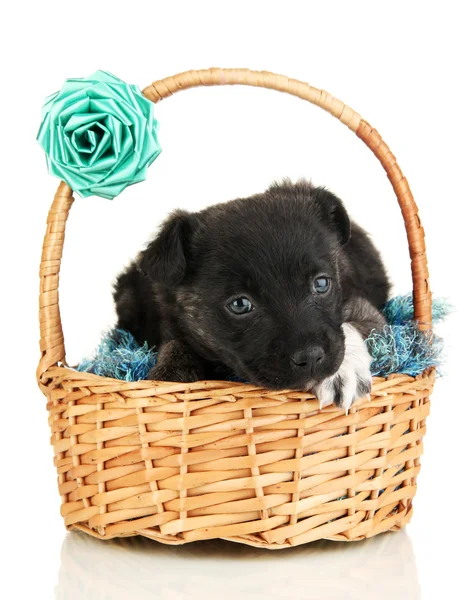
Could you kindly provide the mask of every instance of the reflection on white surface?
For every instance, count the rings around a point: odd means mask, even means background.
[[[56,600],[87,599],[190,599],[235,598],[254,599],[263,597],[305,599],[397,599],[408,600],[421,598],[414,553],[410,539],[405,531],[383,534],[368,540],[350,543],[321,541],[294,548],[270,551],[219,540],[192,543],[181,546],[168,546],[140,537],[101,541],[80,533],[69,533],[63,543],[56,595]]]

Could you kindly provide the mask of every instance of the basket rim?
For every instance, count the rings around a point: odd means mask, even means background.
[[[293,389],[271,390],[255,385],[224,380],[202,380],[187,383],[149,380],[142,380],[131,382],[76,370],[68,365],[50,366],[42,376],[39,383],[47,389],[55,378],[59,378],[61,383],[65,380],[92,383],[97,382],[97,389],[104,385],[113,389],[109,390],[103,388],[103,393],[122,392],[136,392],[140,390],[146,390],[150,392],[147,397],[155,397],[164,396],[171,402],[183,402],[194,399],[188,395],[201,398],[220,396],[219,401],[224,402],[235,402],[237,398],[255,394],[261,397],[277,399],[283,402],[319,400],[313,393]],[[372,390],[370,394],[357,400],[351,406],[356,408],[370,402],[373,395],[386,395],[382,388],[393,385],[393,380],[399,380],[399,391],[409,390],[409,384],[420,381],[429,381],[436,376],[436,367],[428,367],[420,374],[413,376],[403,373],[393,373],[385,377],[376,376],[372,377]],[[343,409],[333,406],[328,406],[318,410],[329,412],[335,411],[344,412]]]

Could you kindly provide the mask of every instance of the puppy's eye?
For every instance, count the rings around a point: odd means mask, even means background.
[[[232,312],[237,315],[242,315],[251,312],[254,308],[252,304],[248,298],[244,297],[241,297],[234,300],[227,305],[227,308]]]
[[[318,277],[314,279],[313,284],[313,290],[318,294],[324,294],[328,292],[330,288],[330,278],[322,276],[323,277]]]

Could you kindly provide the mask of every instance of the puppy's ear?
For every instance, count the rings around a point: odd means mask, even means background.
[[[345,208],[341,201],[337,197],[337,201],[333,207],[331,211],[331,217],[333,222],[337,228],[338,232],[339,232],[341,244],[344,245],[349,241],[351,233],[351,225],[349,217]]]
[[[343,246],[349,241],[351,233],[351,228],[350,219],[342,202],[337,196],[325,189],[323,189],[323,198],[320,198],[323,202],[326,212],[326,216],[335,227],[339,236],[340,242]]]
[[[174,286],[180,283],[185,276],[190,253],[190,244],[196,217],[192,214],[182,210],[173,212],[162,225],[156,238],[152,240],[141,254],[138,264],[142,271],[147,274],[150,279],[168,286]]]

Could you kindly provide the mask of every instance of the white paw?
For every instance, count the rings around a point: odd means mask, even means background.
[[[345,323],[342,326],[345,336],[345,355],[342,363],[338,371],[315,386],[314,392],[320,402],[321,409],[333,403],[342,408],[347,412],[354,401],[359,398],[368,395],[371,389],[371,379],[370,366],[372,359],[364,343],[362,336],[352,325]]]

